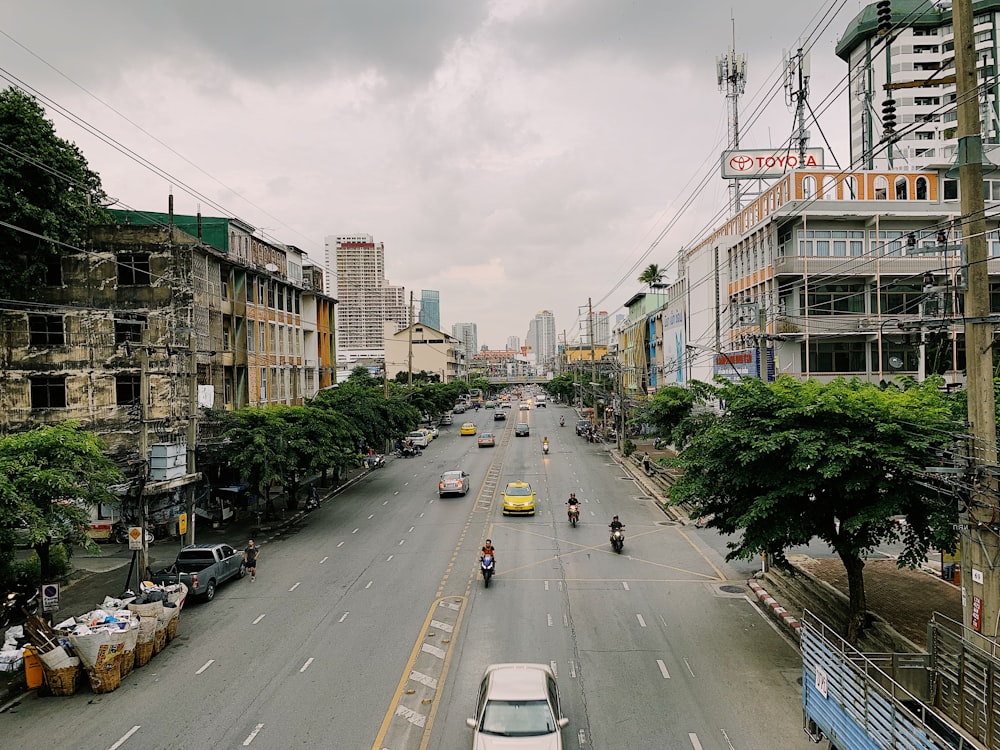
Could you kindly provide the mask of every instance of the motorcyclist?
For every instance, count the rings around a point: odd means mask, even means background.
[[[490,539],[486,539],[484,544],[481,550],[481,554],[480,561],[487,555],[493,556],[494,563],[496,562],[496,558],[495,549]]]
[[[547,436],[543,439],[542,448],[543,446],[543,451],[548,452],[549,446],[549,442]]]
[[[565,425],[565,421],[564,417],[561,416],[559,421],[560,427],[563,427]]]
[[[579,512],[579,501],[576,496],[575,492],[571,492],[569,498],[566,503],[568,507],[567,512],[568,516],[571,516],[574,512],[578,514]]]
[[[618,515],[614,515],[609,527],[611,529],[612,533],[617,530],[620,530],[624,528],[624,524],[620,522]]]

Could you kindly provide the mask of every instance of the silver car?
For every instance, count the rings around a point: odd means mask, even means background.
[[[492,750],[498,748],[513,750],[520,748],[536,750],[563,750],[562,729],[568,725],[570,719],[563,717],[554,673],[548,665],[528,663],[501,663],[487,667],[481,685],[475,718],[467,718],[467,723],[474,731],[472,750]]]

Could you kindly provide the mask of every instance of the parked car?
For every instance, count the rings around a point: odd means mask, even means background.
[[[467,719],[467,725],[474,730],[473,748],[480,750],[531,748],[544,748],[548,750],[563,750],[562,731],[570,722],[563,714],[555,675],[551,667],[545,664],[517,663],[488,665],[481,683],[475,717]]]
[[[454,406],[453,410],[452,410],[454,414],[460,414],[465,413],[467,407],[463,404],[459,403]]]
[[[478,441],[478,447],[495,447],[495,437],[493,433],[488,432],[484,432],[479,436]]]
[[[521,422],[516,424],[515,429],[515,437],[529,436],[530,432],[529,424]]]
[[[523,515],[535,515],[536,495],[529,483],[522,481],[512,481],[507,484],[504,490],[502,498],[502,515],[516,514]]]
[[[181,549],[173,565],[154,574],[151,579],[155,584],[169,584],[182,582],[187,585],[189,595],[203,598],[207,602],[214,598],[217,586],[224,582],[233,578],[243,578],[247,572],[243,562],[243,553],[227,544],[214,543],[190,545]]]
[[[590,421],[586,420],[579,420],[576,425],[576,433],[578,436],[582,436],[586,434],[590,429],[591,425]]]
[[[444,426],[448,426],[453,424],[453,418],[451,414],[444,414],[439,421],[439,425]]]
[[[461,436],[471,436],[477,434],[477,428],[474,422],[466,422],[461,425],[460,431]]]
[[[461,470],[445,471],[441,476],[438,488],[440,498],[451,494],[466,495],[469,490],[469,474]]]
[[[427,447],[431,439],[426,431],[420,430],[416,430],[407,434],[406,438],[412,445],[423,448]]]

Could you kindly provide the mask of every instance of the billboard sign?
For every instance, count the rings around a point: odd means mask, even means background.
[[[824,164],[824,150],[819,148],[806,149],[804,158],[800,158],[799,152],[785,149],[741,149],[724,151],[721,160],[721,175],[723,179],[762,179],[779,177],[792,170],[803,168],[822,168]]]

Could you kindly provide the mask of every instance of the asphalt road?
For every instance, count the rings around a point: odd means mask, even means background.
[[[494,423],[490,410],[464,416],[498,435],[498,447],[478,449],[475,438],[458,436],[461,417],[417,458],[394,460],[307,517],[297,529],[263,546],[258,577],[224,585],[212,603],[186,605],[178,638],[113,693],[26,701],[0,718],[5,746],[60,748],[346,748],[408,750],[468,747],[471,740],[465,721],[473,712],[485,665],[501,661],[539,661],[555,666],[569,723],[563,734],[566,748],[685,748],[711,750],[813,747],[801,730],[799,654],[746,598],[743,577],[689,529],[675,525],[652,504],[603,447],[586,443],[557,420],[576,421],[569,409],[512,410],[507,422]],[[517,478],[531,482],[539,497],[536,517],[504,518],[499,510],[502,485]],[[438,499],[435,485],[441,472],[457,467],[470,472],[473,490],[465,497]],[[498,573],[488,591],[477,576],[478,548],[489,535],[498,549]],[[627,526],[625,553],[616,555],[607,542],[607,523],[616,512]],[[568,525],[563,502],[572,489],[584,501],[580,524]],[[518,419],[530,421],[530,437],[512,437]],[[539,441],[547,434],[553,450],[543,457]]]

